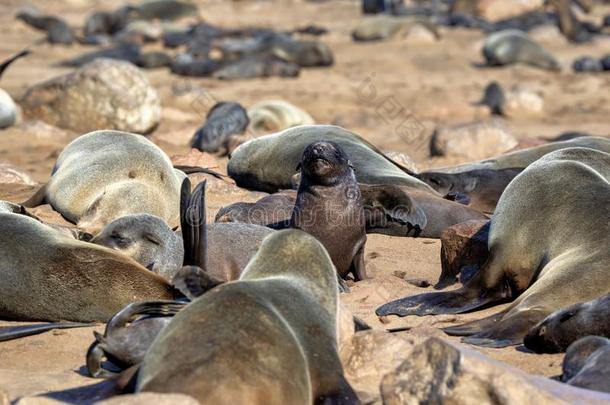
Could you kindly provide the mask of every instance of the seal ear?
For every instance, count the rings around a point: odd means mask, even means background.
[[[207,236],[205,212],[205,191],[206,181],[199,183],[191,195],[190,189],[191,184],[189,179],[185,178],[182,184],[180,209],[181,213],[181,227],[185,253],[183,264],[197,266],[205,270],[207,266]]]

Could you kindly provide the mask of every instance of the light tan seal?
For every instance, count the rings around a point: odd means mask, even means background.
[[[175,316],[150,347],[138,374],[136,390],[143,391],[184,393],[192,396],[204,404],[281,404],[310,405],[314,403],[358,403],[356,396],[345,380],[337,349],[338,284],[335,269],[324,247],[313,237],[299,230],[284,230],[269,235],[238,281],[223,284],[198,298]]]
[[[179,224],[179,210],[180,186],[185,174],[173,168],[170,160],[161,149],[142,136],[124,132],[107,130],[92,132],[81,136],[66,146],[58,158],[49,181],[25,205],[31,207],[45,202],[49,204],[69,221],[90,232],[95,233],[113,220],[126,215],[144,213],[159,216],[171,226]]]
[[[173,299],[175,294],[173,289],[165,280],[149,271],[131,259],[112,250],[66,236],[28,216],[9,213],[0,213],[2,228],[0,235],[0,251],[2,255],[0,262],[0,318],[19,320],[54,321],[65,320],[82,322],[105,321],[126,305],[134,301],[162,299]]]
[[[467,336],[463,341],[481,346],[500,347],[522,343],[524,337],[533,326],[556,310],[569,305],[597,298],[610,292],[610,275],[608,268],[610,253],[610,154],[587,148],[569,148],[549,153],[528,167],[511,182],[500,199],[491,223],[488,243],[490,254],[489,259],[463,287],[454,291],[423,294],[398,300],[384,305],[376,310],[378,315],[423,315],[467,312],[502,301],[513,300],[513,304],[505,310],[484,319],[460,326],[444,329],[449,334]]]

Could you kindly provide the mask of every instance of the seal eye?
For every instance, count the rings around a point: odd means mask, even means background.
[[[124,237],[117,233],[113,233],[112,235],[111,233],[111,238],[116,245],[121,248],[123,248],[129,245],[130,244],[130,240],[129,239]]]

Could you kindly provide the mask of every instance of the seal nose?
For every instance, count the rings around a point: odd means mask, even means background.
[[[315,155],[319,155],[322,154],[323,150],[322,146],[320,145],[316,145],[313,147],[313,151]]]

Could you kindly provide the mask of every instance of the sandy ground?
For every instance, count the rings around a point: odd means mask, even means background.
[[[298,79],[274,78],[231,82],[177,77],[163,69],[145,72],[162,97],[163,117],[161,125],[150,137],[170,155],[186,153],[188,141],[205,116],[209,99],[238,101],[246,106],[265,99],[281,98],[304,108],[320,123],[338,124],[360,134],[384,150],[402,151],[412,157],[420,169],[457,163],[455,159],[429,159],[427,145],[417,137],[404,138],[394,129],[406,119],[421,123],[427,135],[437,125],[450,125],[489,119],[488,111],[475,105],[488,81],[496,80],[506,87],[523,83],[540,90],[545,100],[545,112],[541,116],[505,121],[509,129],[518,139],[555,135],[563,131],[576,130],[607,136],[610,122],[610,75],[576,75],[568,69],[574,58],[583,55],[600,56],[610,51],[610,39],[599,39],[587,45],[568,45],[561,36],[549,34],[543,42],[566,67],[561,73],[550,73],[522,66],[499,69],[477,68],[474,64],[481,62],[480,49],[484,35],[478,31],[441,29],[442,39],[435,43],[419,43],[397,39],[382,43],[360,44],[351,41],[350,30],[360,18],[359,2],[338,0],[319,3],[299,1],[217,1],[200,1],[202,14],[208,22],[227,27],[251,25],[290,29],[314,23],[328,28],[331,33],[321,38],[334,50],[336,63],[332,68],[303,70]],[[387,301],[428,290],[412,286],[393,273],[405,272],[408,278],[420,278],[435,282],[440,272],[440,241],[369,235],[366,251],[368,279],[351,286],[351,293],[341,296],[351,309],[375,328],[412,327],[402,334],[417,341],[429,336],[445,336],[438,328],[480,318],[502,309],[497,307],[474,313],[456,316],[390,318],[383,324],[374,314],[375,308]],[[0,389],[6,391],[11,399],[93,383],[83,371],[86,348],[92,341],[92,328],[58,331],[0,344]],[[0,132],[0,161],[8,161],[26,170],[38,182],[46,182],[58,153],[77,134],[30,123],[23,123]],[[32,84],[69,70],[52,66],[57,62],[93,49],[81,46],[63,47],[44,44],[33,46],[34,54],[27,59],[18,62],[5,73],[1,84],[16,100]],[[44,36],[12,18],[22,1],[6,0],[0,4],[0,57],[5,57],[33,43]],[[532,373],[548,376],[559,375],[562,355],[532,355],[520,346],[501,349],[475,349]],[[108,9],[121,5],[120,1],[37,0],[28,2],[50,13],[65,16],[73,26],[82,26],[85,17],[92,9]],[[244,190],[212,187],[208,193],[208,215],[213,215],[221,207],[235,201],[256,199],[258,195]],[[22,186],[1,186],[0,198],[18,202],[26,198],[36,189]],[[46,206],[35,210],[45,220],[62,223],[62,218]],[[201,88],[205,93],[190,92],[176,97],[172,91],[175,86]],[[388,99],[401,112],[397,115],[380,112]],[[610,10],[600,7],[591,18],[598,19]],[[227,161],[222,159],[217,162],[223,171]],[[12,324],[0,321],[0,326]]]

